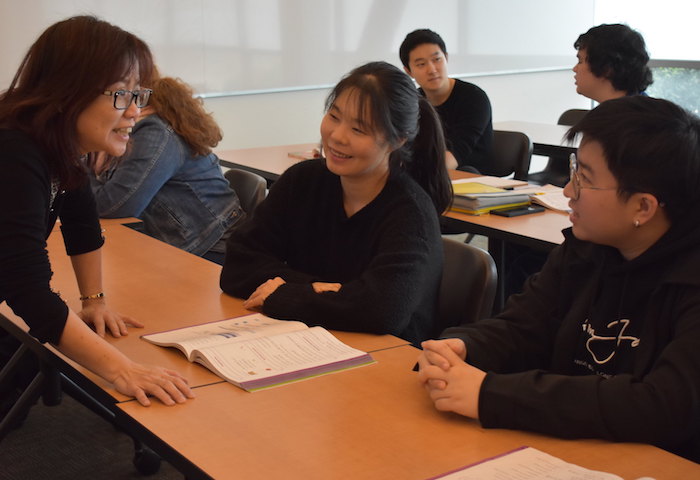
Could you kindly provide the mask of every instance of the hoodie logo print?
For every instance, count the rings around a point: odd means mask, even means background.
[[[586,348],[596,363],[600,365],[607,363],[614,357],[617,347],[624,341],[629,341],[632,348],[637,347],[640,343],[640,339],[636,337],[625,335],[625,331],[630,324],[630,319],[621,319],[609,323],[606,327],[611,328],[620,325],[617,335],[613,336],[605,336],[597,335],[594,327],[586,320],[582,326],[583,331],[589,335],[589,339],[586,342]],[[606,355],[599,350],[611,352]]]

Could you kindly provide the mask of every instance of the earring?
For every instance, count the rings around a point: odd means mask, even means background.
[[[640,224],[639,220],[635,220],[634,223],[634,227],[637,228],[641,225]]]

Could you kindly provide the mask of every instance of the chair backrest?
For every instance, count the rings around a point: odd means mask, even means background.
[[[252,172],[240,169],[233,168],[228,170],[223,174],[228,181],[231,187],[236,193],[239,199],[241,206],[246,213],[250,215],[258,204],[264,200],[266,194],[267,182],[262,176]]]
[[[564,187],[569,180],[569,164],[566,158],[562,158],[550,157],[543,171],[529,175],[528,179],[530,182],[542,184],[552,184],[557,186]],[[562,113],[559,118],[557,124],[567,126],[573,126],[585,116],[591,110],[581,109],[569,109]]]
[[[531,140],[527,135],[521,132],[517,132],[500,130],[493,130],[493,143],[491,155],[487,168],[481,171],[482,174],[503,177],[514,174],[514,179],[525,180],[529,170],[533,147]]]
[[[497,279],[497,273],[494,260],[489,253],[475,246],[443,237],[444,261],[440,288],[438,298],[438,312],[434,334],[436,338],[447,327],[468,323],[490,316],[493,308]]]
[[[585,116],[590,110],[584,109],[569,109],[562,113],[558,120],[557,124],[567,126],[573,126]]]

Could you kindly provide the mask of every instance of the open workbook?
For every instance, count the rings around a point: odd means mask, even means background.
[[[374,362],[369,354],[347,346],[322,327],[309,327],[301,322],[276,320],[261,314],[251,314],[244,316],[142,336],[144,340],[160,346],[177,348],[183,352],[189,361],[200,363],[222,378],[248,391],[254,391],[346,369],[370,364]]]
[[[592,470],[570,463],[539,450],[531,447],[522,447],[506,453],[430,479],[429,480],[534,480],[623,480],[622,478],[611,473]]]

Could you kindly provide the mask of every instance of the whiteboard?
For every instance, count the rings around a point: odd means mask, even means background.
[[[447,45],[450,75],[455,76],[567,68],[572,67],[575,59],[574,40],[592,25],[595,0],[189,0],[0,0],[0,91],[8,86],[26,50],[47,26],[72,15],[94,14],[139,36],[150,45],[163,74],[180,77],[206,96],[227,95],[329,87],[355,66],[374,60],[386,60],[401,67],[397,49],[407,33],[417,28],[430,28],[440,33]]]

